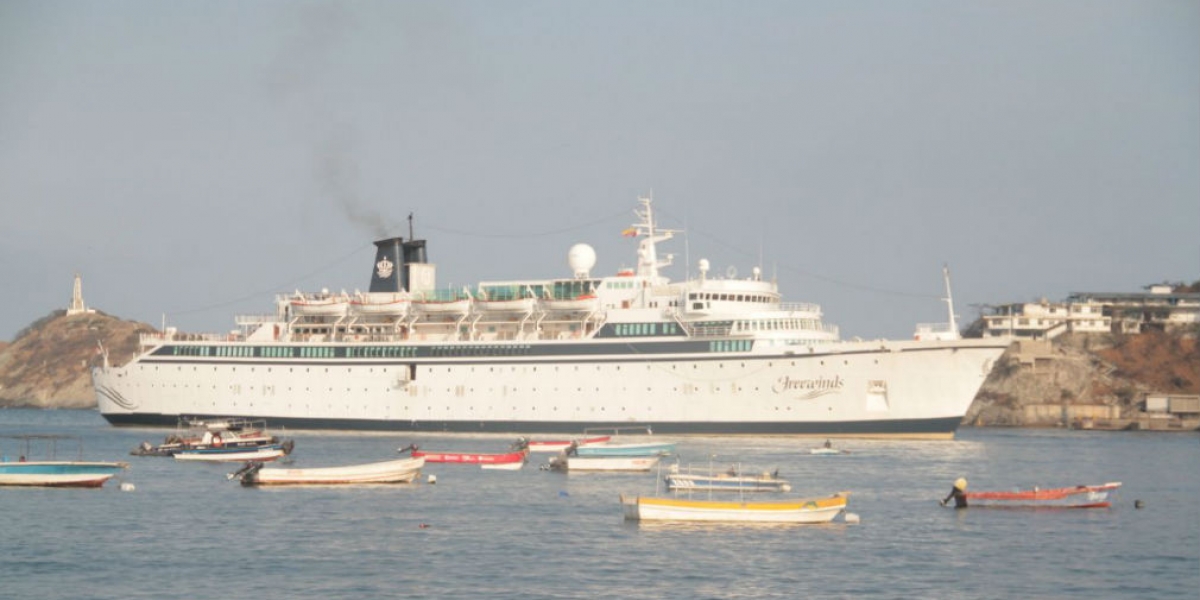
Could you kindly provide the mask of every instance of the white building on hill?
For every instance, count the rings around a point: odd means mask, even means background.
[[[1053,303],[1043,300],[1039,302],[1010,304],[997,307],[997,314],[984,316],[985,326],[984,337],[999,337],[1008,335],[1041,339],[1052,339],[1066,332],[1095,333],[1106,333],[1111,331],[1111,319],[1103,314],[1103,306],[1095,303]]]
[[[984,337],[1011,336],[1050,339],[1067,332],[1086,333],[1138,333],[1151,329],[1168,330],[1181,327],[1200,325],[1200,293],[1175,292],[1172,285],[1149,285],[1145,293],[1091,293],[1075,292],[1069,295],[1065,302],[1052,303],[1044,299],[1034,303],[1017,303],[998,306],[995,314],[984,316]]]

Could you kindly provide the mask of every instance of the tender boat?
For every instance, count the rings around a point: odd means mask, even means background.
[[[1109,494],[1120,488],[1123,484],[1119,482],[1111,482],[1098,485],[1079,485],[1071,487],[1047,488],[1036,488],[1013,491],[985,491],[964,493],[969,507],[1047,508],[1108,508],[1111,504],[1108,500]]]
[[[400,316],[407,314],[410,304],[410,299],[408,294],[400,292],[391,293],[387,292],[366,293],[358,292],[350,302],[350,312],[355,315],[378,316]]]
[[[252,461],[263,462],[273,461],[291,453],[295,443],[289,440],[282,443],[255,447],[243,448],[215,447],[188,449],[176,452],[173,456],[176,460],[198,462],[248,462]]]
[[[23,446],[22,452],[15,461],[5,453],[0,460],[0,486],[79,487],[100,487],[107,481],[129,466],[123,462],[69,461],[55,460],[58,443],[65,440],[74,440],[80,445],[78,454],[82,454],[81,440],[73,435],[30,435],[0,436],[6,439],[19,440]],[[49,460],[28,460],[32,442],[36,441],[46,443]]]
[[[292,313],[298,316],[311,317],[342,317],[346,315],[349,305],[349,298],[344,294],[331,294],[326,291],[314,294],[305,294],[297,291],[295,296],[289,302]]]
[[[578,296],[559,298],[546,298],[542,299],[540,304],[546,311],[557,312],[590,312],[598,310],[600,306],[600,302],[597,296],[590,294],[583,294]]]
[[[457,315],[463,316],[469,313],[472,305],[471,298],[467,293],[454,290],[431,290],[424,293],[417,294],[412,298],[411,305],[413,309],[420,313],[450,316]]]
[[[265,468],[262,462],[252,462],[235,472],[229,475],[229,479],[237,479],[245,486],[286,485],[326,485],[411,483],[418,477],[425,462],[423,458],[405,458],[394,460],[336,467],[310,468]]]
[[[619,495],[626,520],[641,521],[676,521],[786,523],[809,524],[829,522],[845,510],[847,503],[847,494],[844,492],[827,497],[761,502],[702,500],[682,498],[648,497]]]
[[[733,467],[723,473],[703,473],[691,471],[680,471],[678,465],[672,465],[671,471],[663,477],[669,490],[694,490],[748,492],[786,492],[792,490],[787,480],[779,478],[778,471],[748,475],[743,473],[740,467]]]
[[[185,417],[180,419],[176,432],[167,436],[162,444],[154,445],[146,441],[129,453],[136,456],[171,456],[180,451],[211,448],[233,448],[248,449],[279,444],[282,440],[267,432],[265,421],[241,418],[200,419]]]
[[[494,285],[492,286],[481,286],[474,298],[474,306],[478,312],[483,313],[510,314],[530,314],[535,310],[537,302],[533,290],[529,286],[513,285]]]

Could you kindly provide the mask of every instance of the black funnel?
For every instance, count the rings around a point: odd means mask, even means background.
[[[373,293],[378,292],[396,292],[409,290],[409,271],[406,265],[427,262],[425,240],[412,240],[405,242],[401,236],[374,242],[377,248],[369,291]]]
[[[401,249],[403,245],[403,238],[397,237],[374,242],[377,249],[369,290],[371,293],[380,292],[398,292],[403,290],[407,282],[402,280],[401,275],[403,263]]]

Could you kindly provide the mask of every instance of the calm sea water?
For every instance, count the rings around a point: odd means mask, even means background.
[[[809,526],[654,525],[624,522],[617,495],[655,492],[657,474],[563,474],[537,470],[540,454],[521,472],[487,471],[467,465],[426,465],[437,482],[398,486],[246,489],[224,477],[236,467],[177,463],[170,458],[128,456],[140,441],[160,442],[169,429],[114,429],[93,411],[0,410],[0,433],[64,433],[82,436],[85,460],[127,460],[131,466],[121,479],[137,488],[121,492],[118,480],[94,490],[0,488],[0,597],[7,598],[413,598],[1088,598],[1194,598],[1200,589],[1200,443],[1198,435],[965,429],[954,442],[844,441],[851,455],[819,457],[806,453],[817,441],[791,438],[677,437],[679,455],[686,464],[726,466],[779,470],[794,484],[791,496],[851,491],[850,509],[862,523]],[[485,436],[285,432],[296,440],[294,466],[329,466],[390,458],[402,443],[453,451],[501,451],[512,436]],[[937,505],[958,476],[968,477],[972,490],[1124,481],[1112,509],[1069,511],[950,509]],[[17,450],[0,439],[5,454]]]

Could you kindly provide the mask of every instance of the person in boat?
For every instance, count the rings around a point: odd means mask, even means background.
[[[829,449],[833,448],[832,447],[831,440],[827,439],[824,443],[824,448]]]
[[[968,502],[966,496],[967,480],[964,478],[960,478],[955,481],[952,489],[948,496],[940,502],[942,506],[946,506],[950,499],[953,498],[955,502],[955,508],[968,508]]]

